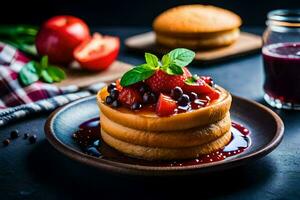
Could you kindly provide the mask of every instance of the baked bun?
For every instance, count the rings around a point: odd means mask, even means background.
[[[240,17],[232,12],[218,7],[196,4],[198,5],[187,5],[175,7],[168,10],[159,15],[153,22],[153,28],[156,34],[157,41],[158,43],[171,48],[178,47],[183,47],[196,49],[199,48],[211,48],[223,46],[231,44],[239,38],[239,28],[242,22]]]

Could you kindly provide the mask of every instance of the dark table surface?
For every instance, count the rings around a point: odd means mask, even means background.
[[[49,114],[34,117],[0,128],[0,141],[8,137],[11,130],[19,129],[21,133],[30,132],[38,135],[38,142],[31,146],[28,141],[19,138],[7,147],[0,146],[0,199],[86,199],[90,197],[101,199],[107,198],[112,199],[128,198],[137,199],[157,199],[161,198],[168,199],[175,197],[185,199],[192,197],[215,199],[300,199],[300,112],[292,111],[283,111],[274,109],[284,121],[285,127],[285,134],[281,145],[274,151],[262,159],[248,165],[226,171],[198,176],[180,177],[136,177],[105,173],[91,167],[85,166],[64,156],[53,148],[45,138],[43,128],[45,120]],[[255,54],[221,63],[204,66],[191,65],[190,69],[194,73],[213,76],[216,82],[226,88],[233,94],[248,98],[264,104],[262,87],[263,81],[263,74],[262,63],[260,54]],[[123,39],[129,36],[149,30],[145,28],[102,28],[96,30],[105,33],[119,35]],[[130,53],[122,47],[119,59],[132,64],[138,64],[143,62],[143,56]],[[262,28],[246,28],[247,31],[261,34]]]

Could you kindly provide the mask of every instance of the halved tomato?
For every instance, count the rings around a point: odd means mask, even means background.
[[[106,69],[114,62],[118,55],[120,47],[120,41],[118,37],[106,36],[102,36],[102,35],[98,33],[94,33],[92,38],[89,40],[83,43],[76,48],[73,53],[76,61],[79,62],[82,68],[94,71],[104,70]]]

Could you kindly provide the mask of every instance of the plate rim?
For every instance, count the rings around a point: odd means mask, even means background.
[[[91,99],[96,99],[96,95],[92,95],[94,96],[85,97],[69,103],[63,106],[58,108],[51,113],[47,119],[44,126],[44,131],[47,139],[54,148],[63,154],[67,156],[72,159],[91,166],[110,172],[112,171],[117,172],[124,174],[141,175],[180,175],[198,173],[204,172],[217,171],[220,169],[226,169],[242,165],[252,160],[256,160],[266,155],[275,149],[279,145],[282,140],[284,131],[284,124],[280,117],[273,111],[269,108],[259,103],[252,100],[247,99],[238,96],[232,95],[233,100],[236,99],[241,100],[254,105],[265,111],[270,114],[276,123],[276,132],[270,142],[259,150],[249,154],[236,158],[229,160],[225,161],[219,161],[211,163],[207,163],[199,165],[183,166],[149,166],[132,164],[122,163],[115,161],[101,159],[88,155],[69,146],[60,141],[56,136],[53,131],[53,124],[56,117],[66,109],[84,101],[88,101]]]

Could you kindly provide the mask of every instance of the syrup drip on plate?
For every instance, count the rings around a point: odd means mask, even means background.
[[[125,163],[130,164],[135,164],[151,166],[187,166],[208,163],[220,161],[237,155],[243,152],[250,146],[251,142],[250,136],[250,131],[242,125],[234,122],[232,122],[232,126],[231,130],[232,134],[232,139],[224,148],[212,153],[205,155],[199,156],[198,158],[194,159],[175,161],[149,161],[138,159],[128,157],[110,147],[106,143],[102,141],[100,133],[100,127],[99,118],[93,118],[79,125],[79,129],[73,134],[73,137],[76,142],[81,148],[83,152],[93,156],[100,157],[104,159]]]

